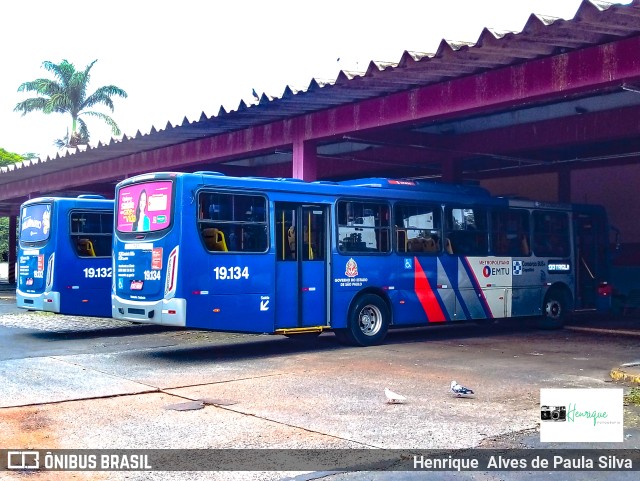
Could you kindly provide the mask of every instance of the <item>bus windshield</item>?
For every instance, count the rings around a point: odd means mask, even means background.
[[[117,203],[117,223],[116,227],[119,232],[149,232],[158,231],[166,228],[171,224],[172,181],[152,181],[123,187],[119,192]]]
[[[50,203],[42,203],[24,206],[21,213],[20,230],[20,242],[41,242],[46,240],[50,237],[51,215],[51,209],[52,207]]]

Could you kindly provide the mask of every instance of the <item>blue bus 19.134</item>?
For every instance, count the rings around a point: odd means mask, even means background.
[[[493,197],[480,187],[430,183],[410,180],[364,179],[340,182],[305,182],[292,179],[234,178],[215,173],[152,173],[127,179],[116,186],[112,315],[117,319],[196,328],[244,332],[290,334],[332,329],[340,340],[361,346],[381,342],[390,327],[418,326],[444,322],[538,315],[548,327],[560,327],[567,312],[603,306],[602,298],[611,294],[607,282],[607,222],[604,210],[598,206],[552,204]]]
[[[20,211],[18,265],[16,298],[17,306],[21,308],[53,312],[62,314],[111,317],[110,295],[112,280],[112,256],[113,212],[114,202],[95,195],[82,195],[77,198],[45,197],[31,199],[23,204]]]

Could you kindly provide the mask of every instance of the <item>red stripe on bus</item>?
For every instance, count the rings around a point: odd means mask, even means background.
[[[414,257],[415,268],[414,289],[419,300],[427,316],[428,322],[442,322],[446,320],[446,318],[441,308],[437,298],[429,283],[423,270],[417,258]]]

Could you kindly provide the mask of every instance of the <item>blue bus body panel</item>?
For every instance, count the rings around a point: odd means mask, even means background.
[[[448,212],[443,207],[478,206],[486,210],[511,207],[511,200],[491,197],[486,190],[472,186],[429,185],[412,181],[403,182],[386,179],[362,179],[337,183],[319,183],[253,178],[241,179],[205,174],[156,173],[129,179],[118,185],[128,186],[137,182],[172,179],[175,189],[172,227],[152,238],[139,240],[153,245],[146,251],[129,255],[132,233],[113,237],[118,275],[114,294],[123,299],[123,305],[147,314],[149,307],[142,304],[168,302],[173,298],[182,300],[186,306],[183,325],[203,329],[249,332],[272,332],[283,329],[323,326],[334,328],[347,327],[354,300],[364,292],[375,293],[387,302],[395,326],[418,326],[436,323],[540,314],[543,296],[553,283],[572,286],[573,273],[550,273],[549,259],[534,257],[502,257],[491,254],[476,257],[448,254],[443,250],[435,254],[425,252],[353,253],[338,252],[337,201],[389,201],[409,204],[423,201],[442,206],[442,217]],[[213,252],[206,249],[199,231],[206,222],[198,213],[198,191],[205,189],[258,194],[268,199],[269,247],[266,253]],[[298,221],[304,208],[326,220],[328,237],[324,261],[313,262],[310,248],[308,260],[285,258],[276,251],[276,212],[280,205],[297,211]],[[149,279],[146,273],[157,259],[162,259],[162,267],[169,264],[169,251],[179,250],[177,276],[171,283],[163,267],[160,279]],[[571,207],[559,204],[545,205],[521,200],[514,207],[527,210],[548,209],[571,213]],[[487,239],[493,239],[489,226],[486,231]],[[178,286],[167,295],[169,284]],[[133,289],[131,282],[144,281]],[[385,227],[393,233],[393,222]],[[563,265],[564,259],[557,259],[558,265]],[[445,227],[437,227],[444,235]],[[280,226],[286,225],[283,215]],[[154,249],[161,249],[154,258]],[[485,252],[495,252],[493,246]]]
[[[74,260],[65,264],[56,257],[54,281],[52,289],[61,293],[60,303],[61,313],[65,314],[102,317],[111,317],[111,304],[110,299],[112,262],[111,258],[82,258],[78,257]],[[93,272],[93,277],[89,277],[89,272]]]
[[[31,246],[20,240],[18,257],[17,302],[20,308],[57,312],[61,314],[103,317],[111,317],[111,301],[110,303],[112,261],[111,257],[82,257],[78,255],[71,241],[69,221],[71,211],[77,210],[85,212],[98,211],[113,211],[113,202],[108,200],[60,198],[40,198],[31,200],[22,205],[42,203],[52,203],[49,240],[43,245]]]
[[[273,253],[256,255],[224,254],[207,253],[201,245],[194,245],[192,249],[193,255],[185,256],[181,270],[182,276],[178,281],[180,288],[188,298],[188,326],[215,330],[242,331],[259,333],[270,332],[274,330],[275,293],[273,279],[273,271],[274,257]]]

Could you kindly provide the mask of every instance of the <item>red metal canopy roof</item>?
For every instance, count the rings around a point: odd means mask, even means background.
[[[333,83],[312,79],[306,90],[297,91],[287,86],[280,98],[270,98],[263,94],[257,104],[246,105],[242,100],[236,110],[228,112],[221,107],[217,116],[207,117],[203,112],[199,120],[189,121],[186,117],[180,125],[167,124],[162,130],[152,126],[150,134],[137,134],[78,151],[70,151],[54,158],[38,159],[0,168],[0,202],[16,203],[18,190],[10,187],[17,182],[25,188],[35,176],[45,182],[50,174],[57,173],[52,189],[63,189],[64,181],[58,173],[72,168],[83,167],[80,176],[93,164],[97,164],[87,179],[87,183],[117,178],[118,165],[112,169],[104,167],[105,161],[132,158],[137,154],[154,151],[154,158],[159,156],[166,159],[157,165],[167,165],[166,157],[186,151],[180,146],[219,136],[228,147],[233,140],[234,147],[225,154],[232,157],[240,155],[239,149],[246,148],[247,153],[267,147],[273,150],[280,138],[289,139],[282,132],[288,128],[287,120],[311,114],[319,116],[308,121],[312,138],[332,130],[326,126],[340,121],[332,117],[341,114],[337,107],[358,104],[374,99],[383,99],[406,91],[409,98],[415,89],[438,85],[443,92],[451,82],[506,67],[527,64],[535,60],[553,57],[638,36],[640,32],[640,0],[634,0],[630,5],[613,5],[602,1],[584,0],[573,18],[569,21],[532,14],[521,32],[500,32],[484,29],[475,43],[442,41],[434,54],[405,51],[398,63],[371,62],[364,73],[341,71]],[[269,125],[274,125],[277,139],[271,142],[246,143],[247,137],[252,137],[255,127],[266,126],[259,131],[261,136],[270,131]],[[508,88],[513,95],[517,94],[519,79],[513,74],[524,70],[511,70]],[[392,121],[412,118],[409,112],[388,116]],[[221,141],[211,143],[211,149],[222,152]],[[551,79],[561,92],[563,78]],[[228,134],[248,130],[251,134],[233,137]],[[79,186],[78,180],[67,177],[69,186]],[[611,53],[615,56],[606,60],[613,62],[624,45]],[[640,74],[640,65],[629,65],[629,69]],[[349,127],[358,132],[358,122],[351,120]],[[541,75],[546,66],[531,70]],[[410,103],[395,102],[393,109]],[[422,135],[433,133],[425,125]],[[375,140],[368,136],[365,141],[375,144]],[[200,148],[197,142],[191,150]],[[164,154],[157,153],[168,148]],[[39,187],[44,191],[46,184]]]

